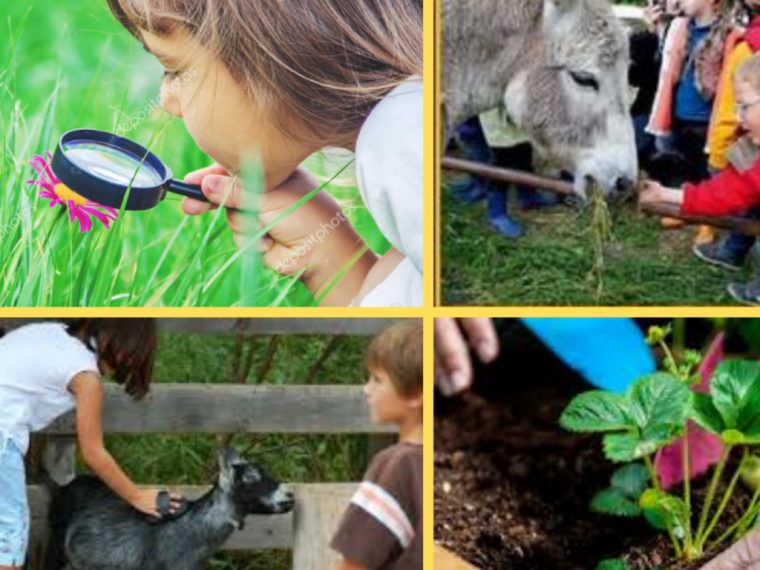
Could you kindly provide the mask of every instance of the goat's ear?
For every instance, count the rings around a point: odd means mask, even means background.
[[[219,469],[219,480],[220,486],[224,489],[229,489],[233,480],[232,466],[230,461],[228,459],[227,450],[219,450],[217,458]]]

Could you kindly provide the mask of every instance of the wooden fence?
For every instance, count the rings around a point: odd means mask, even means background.
[[[395,435],[392,429],[371,423],[361,385],[305,385],[183,384],[161,383],[153,386],[149,397],[142,402],[134,402],[118,386],[106,385],[106,399],[103,417],[103,430],[109,434],[242,434],[275,433],[331,434],[368,434],[377,449],[391,442]],[[288,485],[297,497],[294,512],[283,515],[263,515],[247,517],[245,529],[235,532],[223,548],[229,550],[291,549],[294,570],[329,570],[339,561],[329,547],[330,538],[356,487],[356,483],[299,483]],[[42,460],[51,477],[62,484],[73,478],[76,439],[74,414],[60,418],[44,431],[47,443]],[[30,484],[28,488],[32,518],[32,536],[27,567],[36,570],[40,568],[48,538],[47,516],[49,501],[47,489],[43,485]],[[351,329],[351,334],[371,334],[389,324],[390,320],[380,323],[363,322],[358,319],[302,319],[299,333],[336,332]],[[233,332],[236,320],[206,319],[171,320],[160,319],[162,327],[182,332]],[[296,319],[255,319],[256,334],[284,334]],[[198,496],[207,489],[200,486],[178,487],[189,499]],[[2,319],[0,326],[10,328],[21,324],[21,320]],[[323,321],[304,326],[307,321]]]

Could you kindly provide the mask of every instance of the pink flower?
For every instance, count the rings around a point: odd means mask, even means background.
[[[26,183],[42,187],[39,196],[50,200],[50,208],[60,205],[68,209],[70,221],[78,220],[80,227],[80,232],[87,232],[93,229],[92,218],[96,218],[109,230],[110,224],[118,218],[118,213],[116,209],[95,203],[75,193],[61,182],[53,173],[48,161],[52,160],[52,155],[47,151],[47,160],[40,155],[35,155],[30,164],[38,175],[38,180],[30,180]]]

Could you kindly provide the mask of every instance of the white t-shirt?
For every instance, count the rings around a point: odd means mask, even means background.
[[[9,333],[0,339],[0,438],[11,438],[24,454],[28,448],[30,432],[43,429],[57,418],[75,408],[75,399],[68,389],[69,382],[80,372],[89,371],[98,373],[97,356],[80,340],[68,334],[64,325],[59,323],[37,323],[24,326]]]
[[[423,296],[422,270],[423,228],[423,86],[420,78],[414,77],[392,90],[377,104],[363,124],[356,145],[356,173],[359,190],[369,212],[388,241],[408,259],[395,267],[389,276],[361,300],[361,306],[421,306]]]

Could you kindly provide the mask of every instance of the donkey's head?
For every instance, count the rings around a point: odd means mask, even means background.
[[[561,167],[573,172],[576,178],[575,191],[584,197],[587,178],[592,178],[599,182],[607,196],[629,190],[635,182],[638,169],[633,128],[628,109],[628,83],[627,78],[629,59],[627,35],[613,12],[609,0],[544,0],[543,21],[525,53],[519,69],[507,86],[504,100],[507,116],[531,137],[539,151]]]
[[[293,508],[294,502],[293,494],[283,488],[279,481],[275,480],[261,467],[253,464],[245,459],[234,449],[228,448],[219,454],[219,487],[230,496],[242,515],[253,514],[272,514],[289,512]]]

